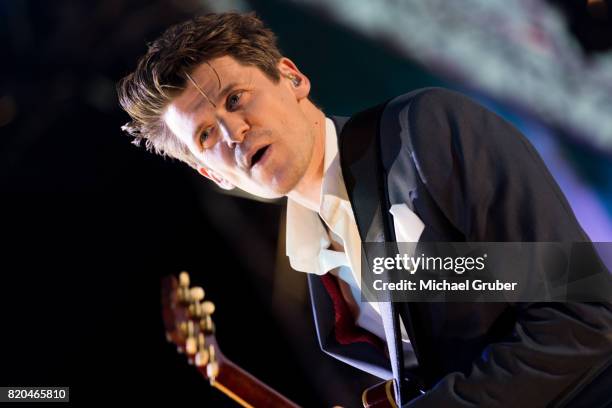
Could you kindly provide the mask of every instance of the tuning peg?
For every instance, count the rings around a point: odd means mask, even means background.
[[[196,335],[196,329],[193,321],[189,320],[186,324],[187,328],[187,338],[185,344],[185,350],[188,355],[192,356],[196,353],[197,349],[197,343],[195,335]]]
[[[204,299],[205,293],[204,289],[201,287],[196,286],[191,288],[190,289],[190,297],[191,301],[198,302],[202,301]]]
[[[178,325],[178,329],[181,335],[185,337],[188,335],[188,326],[187,321],[180,321]]]
[[[208,334],[210,334],[214,333],[214,325],[213,323],[210,315],[205,315],[201,320],[200,318],[199,324],[200,330]]]
[[[195,337],[187,337],[185,345],[185,349],[186,353],[190,356],[195,355],[197,351],[197,342]]]
[[[189,274],[185,271],[182,271],[179,275],[179,286],[181,287],[188,288],[190,284],[190,278]]]
[[[200,367],[204,366],[208,363],[209,359],[209,355],[208,351],[205,346],[205,337],[203,333],[199,333],[198,338],[198,350],[195,356],[195,362],[196,366]]]
[[[219,370],[219,368],[218,364],[216,360],[215,351],[215,349],[213,345],[208,346],[209,361],[210,361],[206,367],[207,375],[212,385],[215,381],[215,379],[218,374]]]
[[[209,316],[213,314],[215,310],[215,304],[210,301],[203,301],[201,305],[202,313],[205,315]]]
[[[207,365],[209,361],[209,355],[208,350],[204,349],[198,351],[195,356],[195,365],[198,367],[202,367]]]
[[[206,349],[205,348],[206,343],[205,340],[205,336],[204,334],[200,332],[198,335],[198,350]]]
[[[189,308],[189,312],[192,317],[197,319],[202,317],[209,316],[214,313],[215,309],[215,305],[209,301],[205,301],[201,303],[194,303],[190,304]]]
[[[189,306],[189,311],[190,317],[194,318],[198,318],[200,317],[202,313],[200,305],[198,302],[194,302],[196,303],[191,303]]]
[[[212,385],[215,381],[215,379],[218,374],[219,370],[218,363],[216,362],[210,362],[206,367],[207,375]]]
[[[190,275],[184,271],[179,274],[179,285],[177,289],[177,298],[179,302],[185,303],[189,303],[191,299],[191,292],[189,288],[190,282]]]
[[[179,286],[177,289],[177,301],[184,304],[189,303],[190,297],[190,292],[188,287]]]

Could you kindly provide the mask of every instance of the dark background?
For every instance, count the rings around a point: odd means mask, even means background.
[[[0,344],[0,385],[71,386],[71,404],[137,403],[182,406],[192,403],[215,407],[232,406],[228,399],[209,386],[164,337],[159,298],[161,276],[188,269],[195,284],[203,285],[216,306],[217,337],[225,355],[303,406],[357,405],[363,386],[377,381],[323,355],[316,343],[303,274],[289,271],[283,248],[283,202],[266,203],[220,194],[187,166],[172,160],[158,158],[133,145],[119,127],[129,119],[117,105],[114,83],[132,69],[146,45],[169,25],[215,7],[197,1],[57,1],[0,1],[0,34],[2,41],[0,112],[0,246],[0,317],[3,329]],[[453,86],[386,48],[332,22],[315,11],[276,1],[254,1],[247,3],[278,33],[281,48],[313,80],[313,100],[327,112],[346,115],[411,89],[432,85]],[[572,145],[571,138],[564,142],[576,160],[591,164],[581,168],[596,179],[601,169],[592,163],[608,159],[585,147]]]

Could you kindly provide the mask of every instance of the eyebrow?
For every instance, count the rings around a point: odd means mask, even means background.
[[[217,96],[216,99],[218,101],[222,99],[226,95],[234,88],[238,86],[238,82],[234,81],[225,86]],[[195,112],[200,109],[201,106],[207,101],[212,103],[206,94],[197,86],[198,91],[202,94],[199,101],[195,107],[190,111]],[[200,124],[196,129],[192,137],[198,143],[197,138],[201,131],[204,124]]]

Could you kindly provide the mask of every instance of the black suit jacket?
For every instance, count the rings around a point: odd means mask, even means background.
[[[339,151],[344,179],[362,241],[395,241],[393,220],[388,210],[392,204],[406,203],[426,225],[419,241],[588,241],[566,200],[535,150],[517,130],[501,118],[460,94],[439,88],[429,88],[408,93],[363,113],[382,116],[375,131],[350,131],[353,119],[333,118],[339,133]],[[538,406],[604,406],[612,401],[612,306],[606,303],[397,303],[396,307],[406,327],[418,361],[418,367],[407,367],[403,375],[418,379],[427,392],[406,405],[411,407]],[[338,345],[333,338],[333,308],[317,276],[309,276],[311,293],[320,344],[323,350],[346,362],[384,378],[391,378],[389,359],[369,344]]]

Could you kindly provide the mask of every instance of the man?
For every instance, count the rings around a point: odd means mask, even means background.
[[[554,406],[568,403],[603,404],[610,391],[596,381],[609,379],[612,353],[612,311],[609,304],[377,303],[359,302],[361,243],[371,241],[588,241],[554,181],[529,143],[505,121],[459,94],[439,89],[417,90],[351,118],[329,118],[309,100],[310,81],[291,60],[279,54],[274,36],[254,15],[210,14],[172,27],[153,43],[133,73],[122,79],[118,87],[121,104],[134,120],[123,128],[153,151],[180,159],[224,189],[239,188],[259,197],[288,197],[287,250],[293,268],[308,272],[319,339],[323,350],[344,361],[383,378],[395,378],[396,396],[405,406]],[[408,390],[407,383],[421,385],[424,393],[418,396]]]

